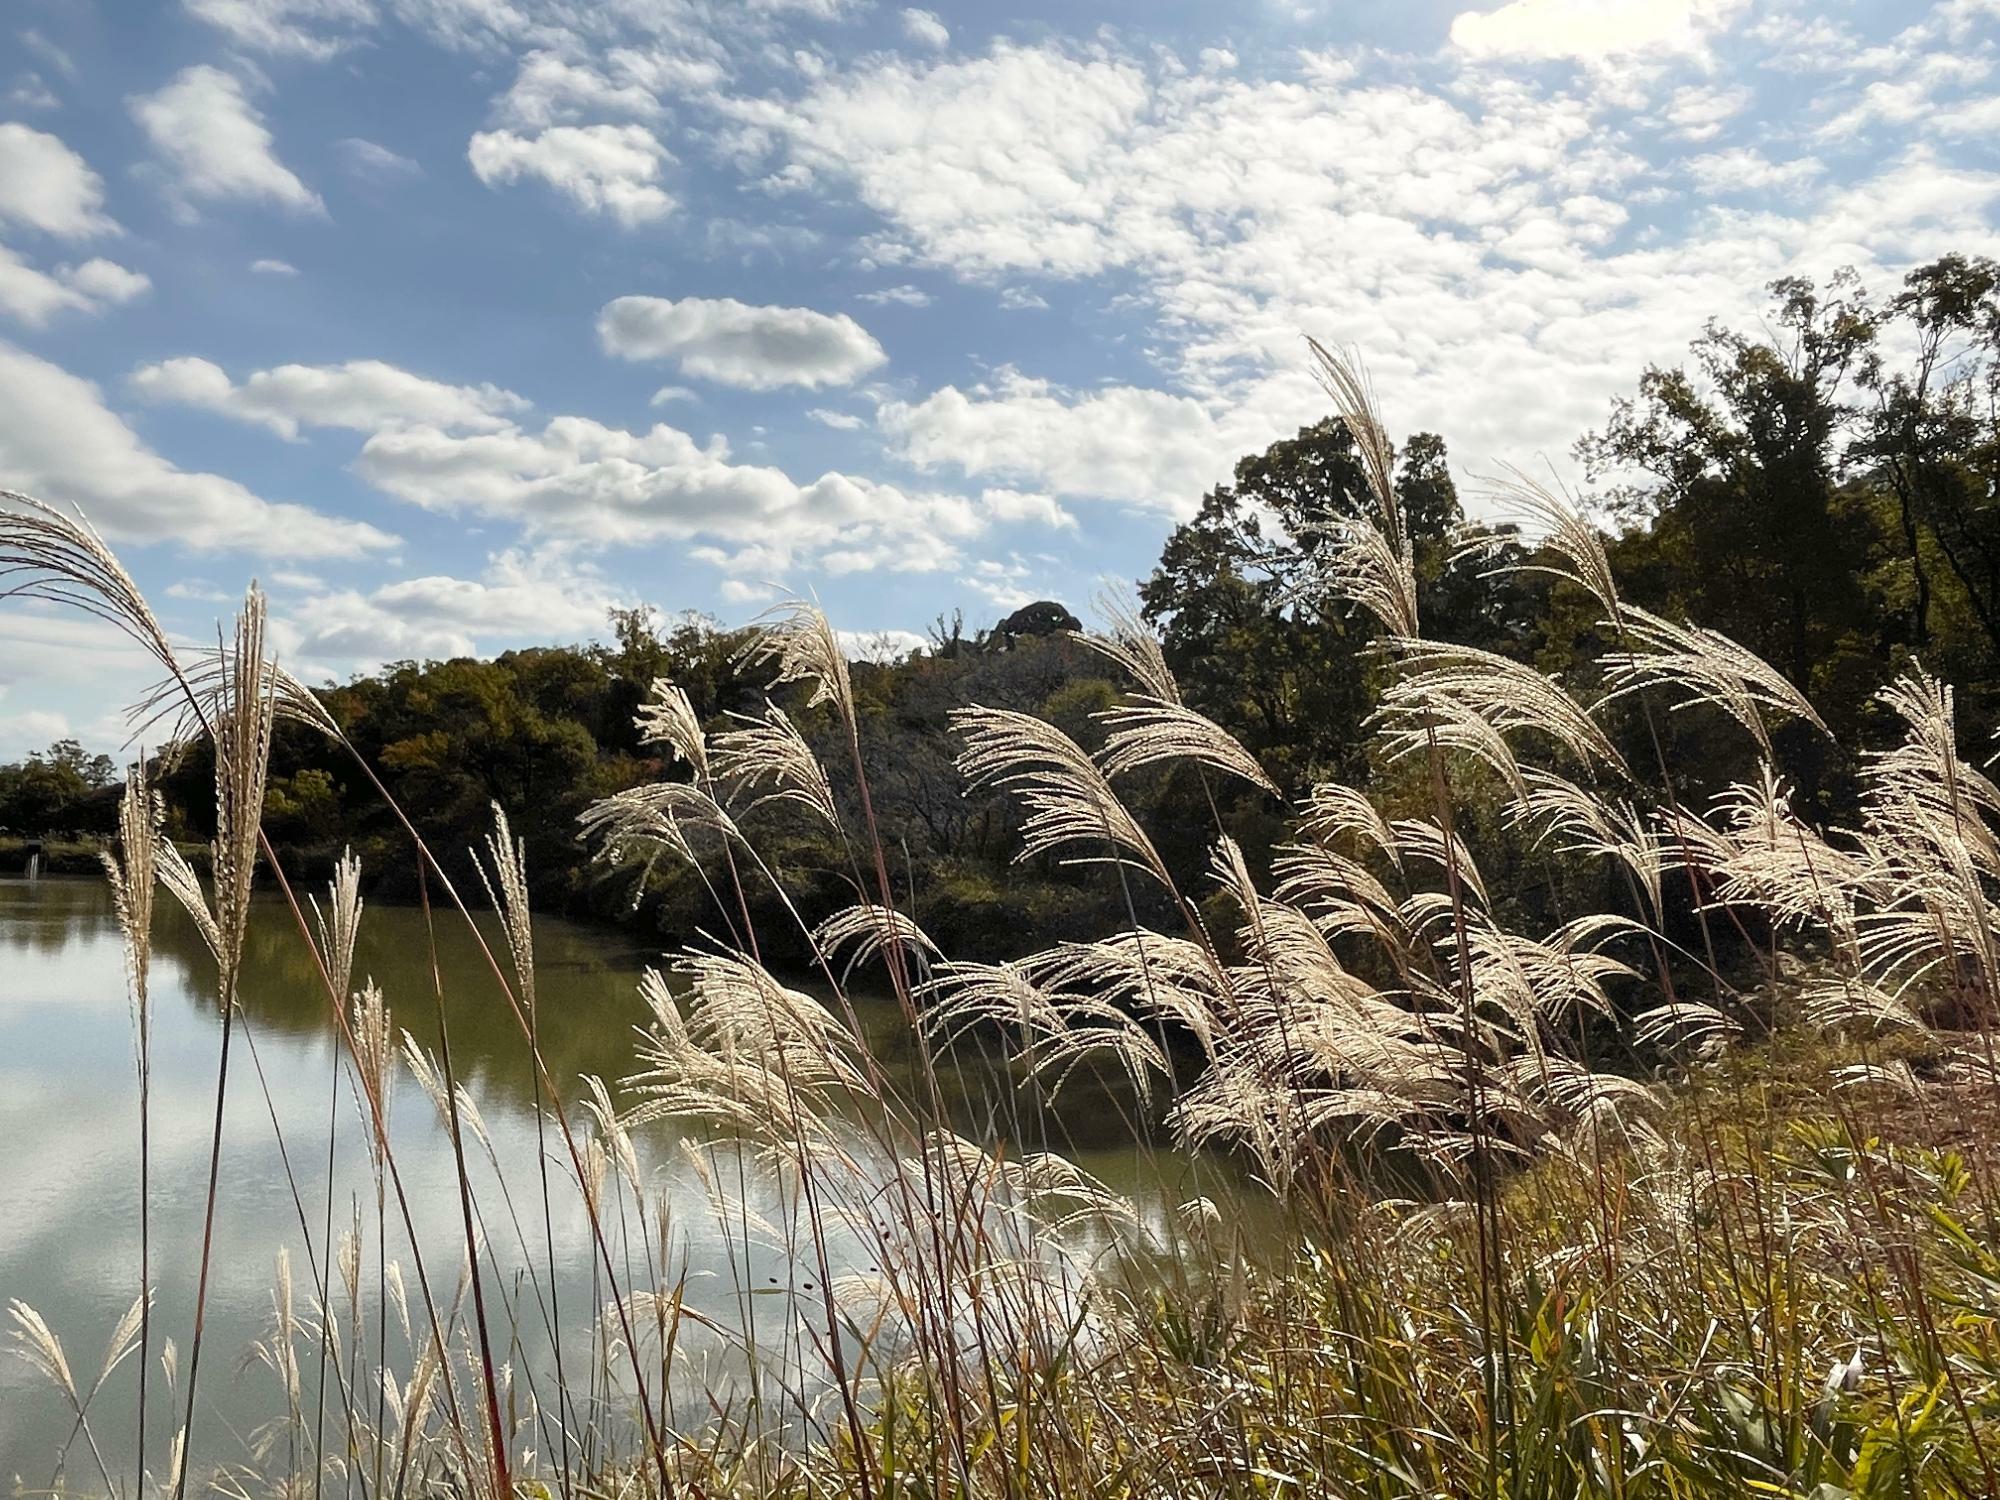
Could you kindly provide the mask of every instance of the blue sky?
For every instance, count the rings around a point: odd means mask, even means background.
[[[640,601],[745,620],[782,589],[815,589],[841,628],[898,641],[957,606],[977,625],[1035,596],[1083,604],[1100,582],[1142,575],[1169,529],[1240,456],[1322,414],[1300,335],[1359,347],[1394,429],[1442,431],[1467,482],[1505,462],[1557,463],[1649,360],[1675,360],[1710,315],[1753,324],[1767,280],[1854,264],[1874,289],[1944,249],[1991,252],[2000,184],[2000,1],[1364,0],[907,7],[867,0],[8,0],[0,40],[0,483],[80,507],[115,542],[173,630],[203,639],[252,575],[267,587],[284,658],[307,676],[343,676],[381,662],[599,635],[609,606]],[[94,625],[16,604],[0,609],[0,757],[72,732],[109,749],[144,670]]]

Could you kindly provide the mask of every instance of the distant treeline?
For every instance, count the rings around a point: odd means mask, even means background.
[[[1577,444],[1624,598],[1677,622],[1690,616],[1748,646],[1804,689],[1842,745],[1867,748],[1883,739],[1874,692],[1915,657],[1958,688],[1964,748],[1984,761],[2000,703],[2000,270],[1993,261],[1951,256],[1919,269],[1887,300],[1870,299],[1852,276],[1776,282],[1766,330],[1754,336],[1711,324],[1682,368],[1648,368],[1602,429]],[[697,872],[606,868],[576,839],[576,816],[590,801],[649,779],[682,775],[634,732],[634,713],[658,678],[678,683],[708,721],[762,711],[765,674],[738,663],[746,636],[702,617],[636,609],[612,618],[614,644],[511,651],[489,661],[404,662],[321,692],[325,705],[439,851],[461,851],[484,835],[496,800],[526,840],[535,896],[544,909],[637,921],[678,943],[727,928]],[[1138,597],[1190,702],[1242,738],[1289,797],[1327,778],[1368,785],[1394,803],[1407,770],[1383,762],[1364,732],[1379,683],[1373,626],[1313,587],[1327,530],[1369,503],[1350,434],[1330,418],[1245,459],[1171,535]],[[1018,817],[1008,798],[964,789],[946,716],[970,703],[1032,711],[1094,748],[1128,683],[1066,635],[1078,622],[1063,605],[1043,601],[979,632],[940,617],[924,647],[895,662],[855,664],[863,757],[894,884],[948,952],[991,956],[1086,933],[1154,898],[1102,869],[1013,864]],[[1483,647],[1557,672],[1586,701],[1603,694],[1605,642],[1579,589],[1542,571],[1502,571],[1530,559],[1507,526],[1468,526],[1441,437],[1414,433],[1399,449],[1396,477],[1413,537],[1427,636]],[[347,754],[306,730],[281,727],[266,812],[269,835],[290,866],[313,875],[352,842],[380,898],[415,896],[416,869],[404,837]],[[107,832],[114,812],[114,766],[68,742],[0,772],[0,833]],[[1203,861],[1213,798],[1256,864],[1285,833],[1281,806],[1249,788],[1214,786],[1186,767],[1140,782],[1132,798],[1178,868]],[[1676,794],[1696,805],[1753,769],[1738,735],[1696,713],[1653,725],[1613,704],[1605,726],[1641,778],[1675,766]],[[856,859],[813,820],[759,808],[786,887],[822,895],[821,913],[855,899]],[[1775,749],[1808,814],[1851,811],[1856,767],[1807,725],[1789,726]],[[172,832],[190,841],[206,838],[210,771],[198,748],[166,777]],[[1551,867],[1486,871],[1508,902],[1532,909],[1561,875]],[[778,694],[830,763],[851,752],[813,712]],[[774,901],[755,921],[770,936],[789,921]]]

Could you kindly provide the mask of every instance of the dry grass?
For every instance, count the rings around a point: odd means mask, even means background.
[[[66,1393],[106,1488],[157,1494],[198,1480],[230,1493],[990,1496],[1179,1495],[1979,1495],[2000,1492],[2000,1247],[1990,1160],[1944,1148],[1950,1118],[1991,1118],[2000,1078],[1986,1027],[1999,991],[2000,789],[1960,757],[1949,689],[1914,670],[1882,695],[1906,734],[1870,764],[1860,826],[1815,829],[1790,808],[1768,729],[1780,717],[1820,722],[1788,682],[1727,639],[1623,604],[1593,530],[1557,496],[1518,479],[1509,492],[1548,542],[1532,563],[1590,591],[1614,649],[1610,697],[1590,703],[1520,663],[1426,640],[1382,425],[1358,367],[1314,348],[1371,480],[1376,512],[1329,539],[1319,590],[1382,621],[1391,678],[1378,719],[1383,753],[1422,770],[1429,805],[1391,818],[1353,787],[1315,788],[1264,885],[1218,819],[1207,869],[1173,871],[1117,787],[1136,769],[1176,761],[1274,791],[1243,747],[1184,703],[1156,643],[1122,610],[1090,644],[1134,679],[1095,756],[1040,719],[976,707],[957,715],[966,778],[1013,791],[1025,811],[1023,854],[1107,865],[1162,888],[1173,931],[1130,928],[998,965],[951,963],[893,899],[861,767],[821,767],[781,708],[707,734],[678,688],[657,683],[639,724],[687,773],[594,807],[584,825],[611,861],[689,860],[711,884],[723,939],[696,942],[641,987],[647,1024],[626,1079],[554,1080],[542,1060],[524,859],[500,812],[479,869],[506,938],[492,964],[539,1095],[540,1203],[479,1202],[464,1153],[495,1148],[448,1050],[398,1031],[381,994],[352,975],[360,871],[343,863],[318,924],[305,921],[378,1179],[374,1223],[299,1225],[314,1285],[300,1298],[285,1260],[260,1361],[281,1387],[287,1417],[241,1454],[197,1422],[201,1329],[164,1359],[184,1417],[114,1462],[87,1418],[92,1395],[149,1336],[143,1290],[93,1386],[79,1387],[53,1329],[15,1308],[20,1350]],[[183,665],[89,528],[19,498],[0,512],[0,560],[24,591],[86,604],[151,643],[218,755],[214,897],[165,843],[136,777],[112,874],[131,952],[143,1088],[147,916],[155,877],[195,915],[223,978],[219,1065],[225,1071],[272,720],[280,711],[339,733],[264,656],[254,594],[228,654]],[[961,1038],[999,1046],[1044,1099],[1089,1072],[1124,1078],[1208,1183],[1242,1182],[1269,1204],[1257,1232],[1219,1187],[1152,1217],[1057,1154],[963,1138],[950,1128],[937,1073]],[[1702,915],[1755,913],[1802,962],[1786,1050],[1744,1050],[1748,1008],[1710,969],[1692,993],[1665,964],[1670,889],[1711,892]],[[1719,712],[1740,725],[1765,767],[1705,816],[1650,798],[1601,726],[1607,702]],[[807,809],[849,849],[855,901],[835,914],[791,912],[820,961],[812,992],[765,969],[747,892],[772,880],[757,835],[770,803]],[[1459,821],[1466,786],[1499,785],[1509,834],[1624,880],[1637,915],[1581,909],[1547,933],[1508,930]],[[389,1108],[399,1073],[413,1073],[455,1142],[464,1227],[451,1287],[418,1257],[412,1286],[384,1249],[392,1203],[407,1221]],[[686,1234],[638,1137],[663,1124],[680,1132],[735,1278],[736,1316],[697,1312],[686,1295]],[[838,638],[814,606],[779,610],[748,654],[860,740]],[[505,1318],[541,1317],[559,1355],[553,1371],[498,1359],[479,1225],[505,1221],[541,1272]],[[563,1338],[552,1222],[565,1194],[588,1216],[598,1317]],[[847,982],[861,964],[889,976],[918,1062],[913,1082],[871,1051]],[[722,1350],[731,1372],[704,1415],[686,1399]],[[784,1274],[783,1315],[759,1311],[754,1277]],[[413,835],[413,858],[463,912],[440,863]]]

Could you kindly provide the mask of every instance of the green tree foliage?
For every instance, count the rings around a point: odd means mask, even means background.
[[[74,738],[57,739],[46,751],[32,753],[22,762],[0,767],[0,829],[35,835],[62,833],[100,833],[108,830],[116,819],[116,768],[108,755],[87,753]]]
[[[1914,271],[1887,300],[1873,300],[1852,275],[1774,283],[1770,316],[1756,335],[1711,323],[1683,366],[1649,368],[1580,449],[1624,597],[1674,619],[1694,617],[1734,637],[1794,679],[1844,741],[1866,749],[1879,731],[1872,695],[1914,656],[1960,687],[1966,751],[1982,753],[2000,705],[2000,265],[1950,255]],[[607,646],[518,650],[489,661],[402,662],[322,693],[329,709],[438,850],[450,856],[479,839],[498,800],[527,841],[535,898],[548,909],[629,914],[682,942],[716,921],[712,897],[693,873],[658,874],[636,894],[629,874],[591,865],[575,834],[575,816],[590,799],[673,771],[635,734],[633,715],[657,680],[677,683],[712,730],[764,709],[765,683],[738,664],[747,636],[703,616],[640,608],[615,613]],[[1317,581],[1332,531],[1372,506],[1351,435],[1331,417],[1244,458],[1168,538],[1138,597],[1189,702],[1242,739],[1290,797],[1329,777],[1372,786],[1395,804],[1402,770],[1370,760],[1364,728],[1383,684],[1374,623],[1326,601]],[[1151,900],[1101,871],[1015,863],[1019,812],[1007,798],[964,790],[947,716],[973,703],[1036,713],[1092,748],[1129,682],[1072,637],[1079,620],[1059,601],[1036,601],[982,631],[941,615],[925,646],[892,662],[855,664],[863,762],[898,895],[957,953],[1010,952],[1022,936],[1095,931],[1107,906]],[[1397,453],[1393,478],[1409,523],[1425,634],[1535,662],[1587,700],[1603,690],[1608,637],[1580,589],[1507,566],[1529,559],[1528,543],[1462,502],[1443,439],[1418,432]],[[267,799],[268,829],[287,857],[325,864],[353,839],[388,895],[415,895],[415,864],[359,768],[320,739],[285,726]],[[1122,784],[1177,867],[1206,860],[1213,799],[1255,865],[1284,830],[1283,807],[1262,791],[1181,768],[1137,772]],[[1603,717],[1637,773],[1671,763],[1691,803],[1754,771],[1743,737],[1713,715],[1644,715],[1629,700]],[[0,824],[22,832],[91,831],[108,812],[112,765],[67,741],[0,772]],[[874,873],[802,814],[767,844],[785,879],[833,904],[872,894]],[[1854,773],[1815,732],[1795,724],[1778,736],[1780,768],[1827,817],[1848,812]],[[208,835],[207,765],[198,746],[168,783],[171,829],[197,842]],[[825,759],[844,762],[851,747],[793,694],[777,697]],[[1513,900],[1533,901],[1537,871],[1502,854],[1492,869]],[[1471,832],[1504,843],[1497,797]],[[788,914],[756,910],[766,934],[789,929]],[[744,897],[756,909],[776,898],[751,876]]]

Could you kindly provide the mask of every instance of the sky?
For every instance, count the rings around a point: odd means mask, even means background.
[[[1709,317],[1756,329],[1772,278],[1855,267],[1876,293],[1943,251],[1993,252],[2000,179],[1999,0],[1236,0],[1073,0],[915,8],[861,0],[0,0],[0,485],[81,509],[117,548],[173,633],[209,643],[252,577],[267,591],[280,658],[308,680],[341,679],[384,663],[603,637],[610,608],[643,602],[741,623],[787,591],[814,593],[859,649],[894,649],[955,608],[977,627],[1036,597],[1071,603],[1148,572],[1168,531],[1243,456],[1325,414],[1303,337],[1358,350],[1393,432],[1441,432],[1467,491],[1507,462],[1574,472],[1571,449],[1650,362],[1676,362]],[[147,670],[101,625],[22,602],[0,603],[0,760],[69,734],[114,751]]]

